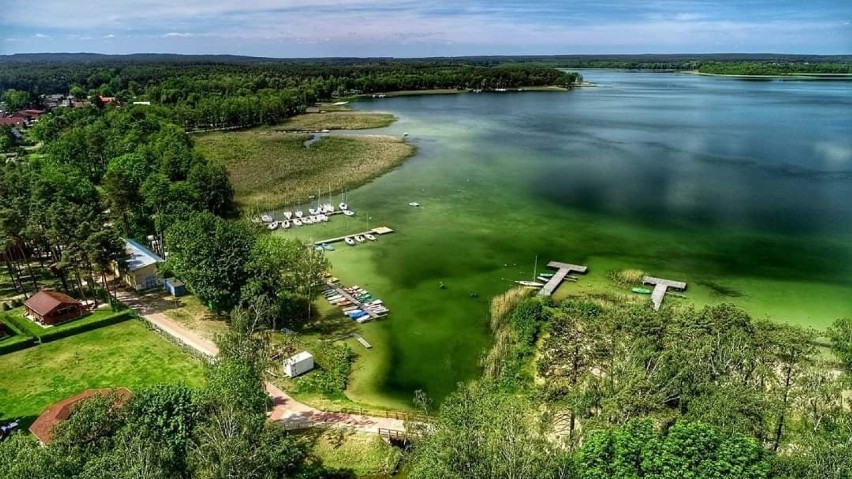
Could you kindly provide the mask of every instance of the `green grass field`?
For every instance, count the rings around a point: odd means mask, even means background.
[[[295,116],[276,128],[291,131],[313,131],[326,129],[333,130],[347,130],[379,128],[389,126],[395,119],[394,115],[383,113],[366,113],[347,111],[329,111],[322,113],[312,113]]]
[[[192,386],[202,385],[204,368],[202,363],[186,354],[176,346],[147,329],[140,321],[132,320],[102,328],[16,352],[0,356],[0,420],[16,417],[22,417],[28,425],[50,404],[88,388],[125,387],[133,390],[152,384],[184,382]]]
[[[210,159],[221,162],[227,167],[235,193],[235,200],[240,207],[252,210],[267,210],[291,204],[308,203],[308,197],[319,192],[338,191],[354,188],[397,166],[414,153],[414,147],[397,138],[386,136],[327,136],[306,149],[302,143],[310,137],[306,135],[289,133],[263,128],[237,132],[218,132],[201,135],[196,139],[198,148]]]

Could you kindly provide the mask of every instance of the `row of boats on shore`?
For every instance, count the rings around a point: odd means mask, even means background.
[[[355,212],[349,208],[345,202],[338,205],[339,210],[335,210],[334,205],[327,203],[322,205],[317,205],[316,208],[309,208],[307,216],[302,210],[292,211],[283,211],[283,220],[275,220],[271,214],[263,214],[253,220],[256,223],[266,223],[268,230],[275,230],[279,228],[286,229],[307,225],[316,224],[329,221],[329,216],[338,212],[348,216],[354,216]]]
[[[366,290],[357,286],[347,287],[343,287],[338,284],[330,283],[328,288],[322,294],[331,304],[340,308],[347,317],[360,323],[364,323],[372,319],[386,316],[389,312],[388,308],[384,306],[383,301],[375,298]]]

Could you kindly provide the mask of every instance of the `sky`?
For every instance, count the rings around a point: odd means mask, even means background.
[[[0,54],[47,52],[230,54],[276,57],[383,56],[408,57],[480,55],[662,53],[773,53],[852,54],[852,0],[415,0],[145,0],[0,0]]]

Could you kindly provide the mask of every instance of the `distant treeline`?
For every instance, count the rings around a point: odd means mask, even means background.
[[[174,122],[187,128],[208,128],[273,124],[297,113],[318,100],[358,94],[406,90],[445,89],[490,89],[553,85],[571,87],[583,80],[579,74],[560,71],[549,66],[531,64],[490,66],[454,60],[413,61],[367,60],[355,63],[326,61],[316,63],[232,58],[216,62],[207,57],[173,57],[157,62],[143,56],[135,63],[124,57],[103,57],[102,61],[83,60],[79,61],[50,61],[48,57],[36,56],[34,61],[10,61],[8,56],[0,65],[0,91],[26,91],[34,104],[42,94],[63,93],[79,98],[99,96],[115,97],[121,102],[146,101],[171,108]]]

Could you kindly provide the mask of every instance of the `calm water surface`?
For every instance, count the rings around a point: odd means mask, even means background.
[[[591,274],[559,290],[559,297],[589,291],[612,292],[608,271],[631,268],[690,283],[686,298],[669,301],[702,305],[730,301],[758,316],[823,328],[836,318],[852,313],[852,82],[753,82],[678,74],[583,71],[585,78],[599,86],[565,93],[479,94],[395,98],[356,103],[357,110],[394,112],[400,121],[376,133],[399,135],[408,132],[419,153],[400,168],[349,194],[349,203],[360,215],[289,234],[331,236],[363,230],[365,225],[387,224],[398,231],[371,244],[329,252],[336,274],[347,283],[366,286],[393,310],[389,320],[365,326],[363,333],[376,347],[360,353],[349,394],[360,401],[393,405],[410,402],[413,390],[422,389],[440,399],[459,382],[478,375],[478,360],[489,343],[487,318],[488,298],[506,289],[514,279],[530,279],[535,258],[588,264]],[[409,208],[408,201],[419,201],[423,208]]]

